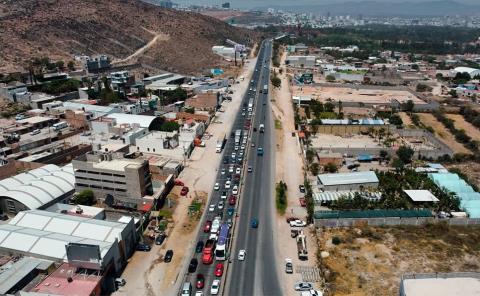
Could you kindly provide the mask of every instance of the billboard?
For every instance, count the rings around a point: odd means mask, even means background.
[[[73,266],[81,268],[85,268],[89,269],[100,270],[102,269],[102,261],[101,257],[100,248],[98,245],[85,244],[77,243],[69,243],[66,247],[66,251],[68,263]]]

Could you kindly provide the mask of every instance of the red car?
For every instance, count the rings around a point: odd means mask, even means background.
[[[218,263],[216,266],[215,271],[215,276],[217,277],[221,277],[223,275],[224,265],[222,263]]]
[[[206,233],[208,233],[210,230],[212,225],[212,221],[208,220],[205,223],[203,231]]]
[[[180,195],[181,193],[181,196],[186,196],[188,194],[189,190],[189,188],[185,186],[181,189]]]
[[[205,278],[204,277],[202,274],[197,274],[196,279],[196,288],[199,289],[203,289],[204,287]]]
[[[232,194],[229,198],[229,205],[234,206],[236,203],[236,197],[233,195]]]
[[[303,207],[306,207],[306,203],[305,198],[301,197],[302,198],[299,198],[300,205]]]

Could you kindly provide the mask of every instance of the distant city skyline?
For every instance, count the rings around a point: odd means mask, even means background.
[[[226,2],[230,2],[232,8],[238,8],[245,9],[262,7],[275,6],[304,5],[311,5],[334,4],[340,4],[343,2],[371,2],[394,3],[408,2],[412,3],[419,2],[417,3],[426,2],[433,2],[437,0],[340,0],[294,0],[296,1],[288,0],[223,0],[172,0],[172,2],[185,5],[216,5],[220,6],[221,4]],[[479,0],[452,0],[452,2],[456,2],[464,4],[479,4]]]

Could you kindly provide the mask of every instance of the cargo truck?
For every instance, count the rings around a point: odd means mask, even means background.
[[[213,261],[215,245],[215,241],[213,239],[209,239],[208,241],[207,239],[205,246],[203,250],[202,256],[202,260],[203,264],[211,264]]]
[[[297,237],[296,239],[297,243],[297,251],[299,260],[308,260],[308,255],[306,241],[306,237],[302,231]]]
[[[242,134],[242,130],[240,129],[239,129],[235,131],[235,145],[239,145],[241,138]]]
[[[253,111],[253,102],[254,102],[253,98],[250,98],[249,101],[248,106],[248,110],[249,112]]]
[[[263,88],[263,93],[266,94],[268,93],[268,86],[266,83]]]
[[[226,140],[226,136],[224,132],[217,140],[216,145],[216,153],[221,153],[225,145]]]

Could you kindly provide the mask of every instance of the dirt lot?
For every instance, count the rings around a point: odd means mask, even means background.
[[[466,163],[456,164],[447,165],[445,166],[449,169],[454,168],[459,169],[462,173],[466,175],[470,181],[475,183],[479,188],[480,186],[480,163],[474,162],[464,162]]]
[[[398,113],[401,118],[403,122],[404,126],[408,126],[413,125],[413,124],[410,118],[407,113],[403,112],[400,112]]]
[[[378,228],[366,227],[338,229],[327,229],[319,234],[320,244],[320,249],[329,252],[329,257],[322,260],[325,275],[330,287],[331,295],[356,295],[381,296],[398,295],[399,283],[402,274],[407,273],[438,272],[467,271],[477,271],[480,267],[480,227],[448,227],[442,224],[420,227],[406,226]],[[338,238],[336,242],[341,242],[336,245],[331,242],[334,237]]]
[[[467,135],[469,135],[473,139],[477,141],[480,141],[480,130],[465,120],[462,115],[458,114],[447,114],[446,116],[456,122],[454,124],[457,129],[462,129],[466,131]]]
[[[344,87],[332,87],[310,86],[298,86],[293,88],[293,95],[312,95],[312,97],[317,99],[322,102],[324,102],[330,99],[337,101],[340,100],[343,102],[361,102],[371,104],[385,104],[389,103],[394,99],[398,100],[401,103],[411,100],[416,104],[425,104],[425,102],[409,92],[403,90],[377,89],[359,89]]]
[[[418,113],[421,122],[426,126],[431,126],[435,130],[435,134],[456,153],[465,153],[470,154],[470,151],[461,144],[456,141],[454,136],[443,126],[443,124],[438,121],[432,114],[426,113]]]
[[[329,134],[324,134],[318,133],[313,137],[311,138],[312,142],[312,146],[316,148],[320,147],[329,148],[342,148],[346,147],[351,148],[374,148],[383,147],[375,139],[368,136],[361,135],[357,135],[345,136],[343,137]]]

